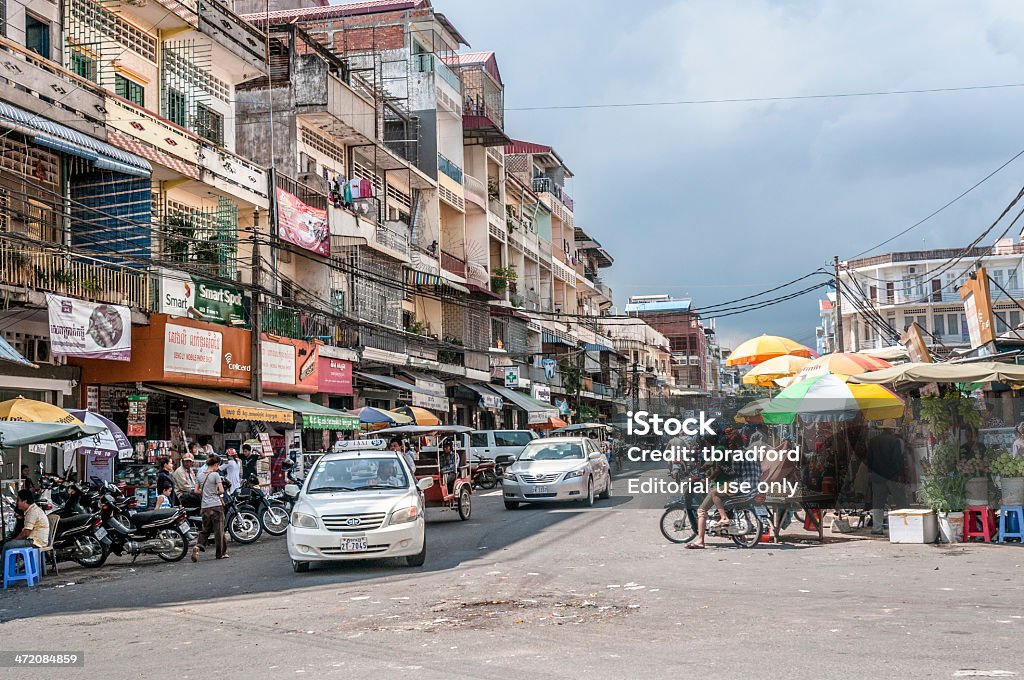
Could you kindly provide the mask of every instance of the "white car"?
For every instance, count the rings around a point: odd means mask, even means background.
[[[509,456],[516,457],[523,449],[525,445],[537,438],[538,434],[531,430],[477,430],[470,433],[470,452],[473,457],[480,457],[490,460],[494,460],[499,456]]]
[[[424,503],[422,491],[432,486],[434,480],[427,478],[418,482],[399,454],[384,449],[388,443],[383,440],[344,442],[352,445],[350,449],[326,454],[315,462],[304,482],[296,500],[287,533],[287,547],[295,572],[306,572],[313,562],[405,557],[408,566],[422,566],[426,556]]]
[[[503,478],[503,496],[506,509],[513,510],[525,502],[579,501],[592,506],[596,497],[609,498],[612,494],[612,482],[610,468],[607,459],[591,439],[584,437],[553,437],[534,440],[526,445],[513,464],[506,469]]]

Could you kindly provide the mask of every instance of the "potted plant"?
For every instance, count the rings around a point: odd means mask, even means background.
[[[989,462],[984,455],[980,454],[974,457],[962,460],[957,463],[957,471],[966,478],[965,490],[966,494],[966,506],[985,506],[989,504]]]
[[[1002,497],[1001,505],[1024,505],[1024,458],[1015,457],[1006,451],[1001,451],[991,463],[991,471],[999,477],[999,485]]]
[[[962,538],[966,477],[956,472],[951,472],[940,475],[930,475],[922,479],[919,493],[921,501],[932,509],[936,514],[940,536],[945,543],[959,542]]]

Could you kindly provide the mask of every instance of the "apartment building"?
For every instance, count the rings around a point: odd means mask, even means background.
[[[642,405],[653,407],[671,395],[675,385],[672,371],[671,348],[669,338],[640,320],[617,317],[600,320],[600,329],[612,341],[617,352],[623,356],[626,370],[624,392],[632,398],[637,398]]]
[[[711,339],[714,334],[714,325],[705,325],[690,298],[674,298],[668,295],[631,296],[625,308],[626,315],[641,319],[668,338],[670,345],[672,369],[675,385],[678,390],[693,390],[717,393],[718,385],[712,363],[718,361],[718,357],[711,355],[715,344]]]
[[[1022,311],[1016,302],[1024,294],[1022,264],[1024,260],[1024,243],[1007,239],[994,246],[895,252],[842,262],[840,270],[841,303],[845,351],[856,351],[886,347],[899,343],[898,335],[916,321],[923,330],[926,344],[940,354],[970,347],[967,321],[959,290],[977,263],[988,271],[996,334],[1004,334],[1015,328],[1022,322]]]

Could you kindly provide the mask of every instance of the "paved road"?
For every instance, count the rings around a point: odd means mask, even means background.
[[[837,537],[824,547],[808,543],[740,550],[724,543],[699,553],[665,543],[657,529],[658,510],[631,509],[636,502],[619,493],[593,508],[550,506],[504,511],[498,494],[478,497],[471,521],[439,520],[428,525],[429,558],[425,567],[413,570],[396,561],[334,566],[294,575],[280,538],[232,548],[231,561],[167,564],[147,558],[132,566],[123,561],[94,572],[71,567],[36,591],[21,589],[0,594],[0,649],[87,650],[85,669],[19,673],[24,678],[259,678],[273,676],[389,678],[414,674],[418,678],[626,677],[949,678],[965,670],[1024,672],[1024,590],[1021,579],[1024,550],[1016,546],[893,546],[883,541]]]

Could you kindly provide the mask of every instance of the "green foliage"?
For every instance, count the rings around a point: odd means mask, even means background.
[[[567,393],[573,395],[578,395],[582,385],[581,370],[575,363],[568,359],[562,359],[559,363],[559,369],[562,379],[562,384]]]
[[[976,407],[974,401],[963,396],[958,392],[952,391],[940,397],[928,396],[922,398],[921,405],[921,417],[931,425],[933,433],[940,438],[949,433],[951,429],[960,425],[964,425],[974,428],[981,426],[981,414]]]
[[[959,455],[959,447],[954,439],[946,439],[936,444],[929,459],[923,461],[923,469],[926,475],[937,476],[942,476],[956,472]]]
[[[405,328],[406,332],[418,335],[425,336],[429,334],[429,327],[423,322],[418,320],[412,322]]]
[[[967,478],[963,474],[952,473],[945,475],[929,477],[922,479],[919,494],[921,501],[937,512],[961,512],[966,504],[966,494],[965,487]]]
[[[991,472],[1002,477],[1024,477],[1024,458],[1011,456],[1009,452],[1003,451],[995,457],[991,464]]]

